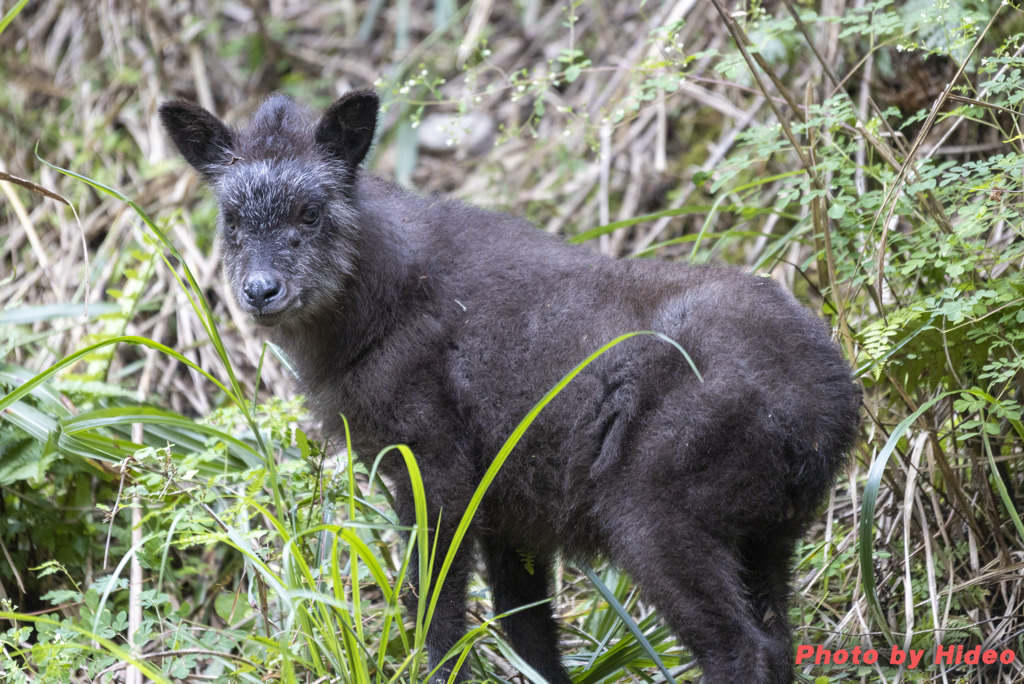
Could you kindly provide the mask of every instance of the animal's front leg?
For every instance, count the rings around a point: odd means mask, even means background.
[[[502,620],[501,624],[514,649],[540,674],[551,684],[572,684],[562,663],[558,649],[558,634],[551,604],[546,602],[522,611],[523,606],[543,601],[549,597],[548,588],[551,572],[551,558],[545,554],[538,554],[532,558],[531,566],[527,567],[522,554],[499,537],[483,537],[482,544],[493,592],[494,612],[498,614],[514,611]]]
[[[466,633],[466,595],[473,554],[473,527],[463,538],[445,577],[438,578],[446,557],[451,547],[456,530],[468,503],[468,497],[461,496],[452,491],[450,484],[424,473],[424,488],[427,493],[428,557],[434,560],[426,570],[420,567],[418,550],[414,550],[408,577],[414,588],[405,593],[403,599],[410,614],[415,615],[421,601],[423,605],[424,618],[431,618],[427,626],[426,644],[430,671],[437,671],[431,679],[434,684],[448,682],[460,654],[456,652],[446,659],[447,654]],[[410,487],[396,486],[396,504],[402,525],[410,527],[416,525],[415,508]],[[464,662],[453,682],[464,682],[470,675],[468,662]],[[429,570],[430,582],[425,594],[422,594],[421,574]],[[437,597],[433,615],[427,614],[435,593]]]

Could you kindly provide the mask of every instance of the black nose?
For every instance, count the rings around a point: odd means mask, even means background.
[[[284,289],[282,283],[270,274],[265,272],[258,272],[249,276],[243,287],[243,291],[249,304],[261,311],[281,296]]]

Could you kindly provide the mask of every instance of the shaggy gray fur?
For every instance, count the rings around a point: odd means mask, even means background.
[[[554,553],[581,558],[604,556],[631,574],[701,664],[706,684],[785,683],[792,681],[791,629],[786,616],[793,548],[845,463],[857,429],[860,392],[824,325],[771,280],[726,268],[604,258],[539,231],[522,220],[435,197],[419,197],[358,170],[377,127],[378,98],[369,90],[341,97],[321,118],[280,95],[267,99],[244,131],[233,130],[191,102],[169,102],[160,107],[163,123],[186,160],[201,173],[219,198],[225,270],[238,305],[295,361],[312,410],[329,434],[342,435],[341,413],[351,421],[357,453],[370,459],[386,444],[405,443],[414,450],[423,476],[440,559],[481,476],[513,429],[539,399],[584,357],[619,334],[644,329],[665,333],[686,349],[704,378],[700,382],[677,348],[647,335],[629,339],[588,367],[541,414],[512,453],[487,495],[470,533],[485,554],[497,613],[546,598]],[[559,658],[555,620],[548,605],[516,613],[502,623],[509,641],[531,666],[555,684],[570,682]],[[466,544],[443,587],[427,644],[432,668],[465,631],[465,594],[473,544]],[[414,521],[408,478],[398,456],[383,465],[394,487],[399,517],[406,526]],[[524,553],[535,558],[532,574],[523,564]],[[441,665],[438,682],[449,674],[452,661]]]

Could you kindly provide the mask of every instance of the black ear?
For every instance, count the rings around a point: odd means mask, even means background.
[[[234,138],[233,132],[211,113],[195,104],[187,101],[171,101],[160,105],[159,112],[161,122],[182,155],[190,165],[202,174],[207,181],[212,180],[218,176],[230,161]]]
[[[378,95],[372,90],[361,90],[348,93],[333,104],[322,117],[316,129],[315,140],[318,146],[331,155],[345,162],[350,169],[354,170],[364,159],[373,141],[376,127],[379,104]]]

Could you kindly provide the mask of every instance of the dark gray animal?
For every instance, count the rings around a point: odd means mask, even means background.
[[[593,363],[545,409],[510,456],[485,499],[470,532],[486,557],[496,613],[545,599],[555,552],[588,559],[600,554],[630,573],[701,664],[706,684],[792,681],[791,630],[787,618],[790,568],[795,544],[833,483],[856,436],[860,392],[824,325],[769,279],[723,268],[604,258],[580,247],[570,247],[519,219],[434,197],[418,197],[358,169],[374,139],[379,102],[371,90],[344,95],[320,118],[281,95],[268,98],[244,131],[233,130],[193,103],[168,102],[159,111],[164,125],[183,155],[218,195],[225,270],[238,305],[295,361],[312,409],[329,434],[341,435],[341,413],[351,421],[357,452],[371,456],[387,444],[406,443],[418,457],[440,558],[481,476],[517,424],[540,398],[583,358],[619,334],[642,329],[663,332],[684,347],[704,378],[700,381],[678,349],[651,336],[632,337]],[[553,684],[570,682],[559,656],[555,621],[547,604],[508,616],[502,626],[518,653]],[[467,543],[443,586],[427,642],[430,665],[445,679],[453,666],[440,660],[465,631],[465,591],[472,563]],[[413,524],[412,495],[398,456],[383,466],[393,483],[401,522]]]

